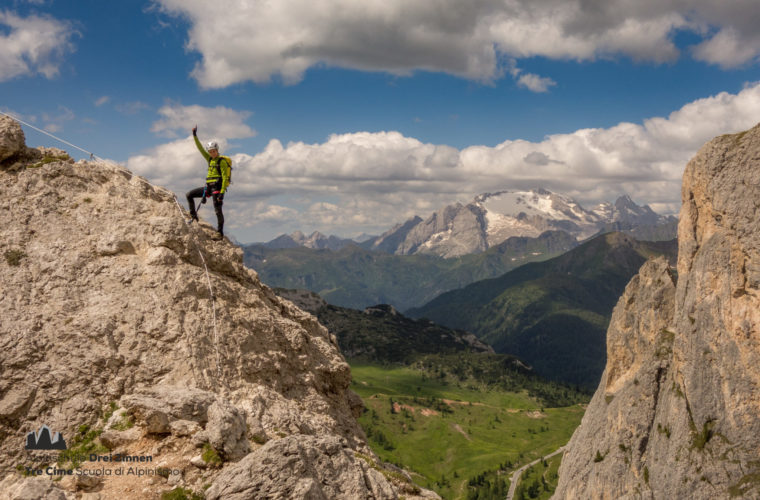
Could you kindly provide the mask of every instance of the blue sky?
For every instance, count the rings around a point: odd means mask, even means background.
[[[234,180],[225,205],[229,231],[241,241],[262,241],[295,229],[351,236],[363,232],[378,233],[414,214],[424,216],[450,202],[466,202],[485,190],[544,188],[571,195],[587,207],[625,193],[663,213],[678,212],[682,167],[704,142],[715,135],[743,130],[760,121],[760,36],[756,30],[760,17],[756,0],[688,1],[462,0],[246,1],[157,0],[120,2],[40,0],[13,0],[0,10],[0,109],[181,193],[203,182],[204,166],[188,135],[196,121],[203,140],[217,139],[235,162]],[[57,146],[54,141],[26,126],[27,144]]]

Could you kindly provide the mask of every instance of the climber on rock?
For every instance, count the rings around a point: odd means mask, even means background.
[[[208,163],[208,169],[205,186],[191,190],[186,194],[189,206],[191,220],[198,220],[194,199],[201,197],[201,203],[205,203],[207,198],[212,198],[218,224],[217,229],[218,233],[215,239],[223,239],[224,216],[222,210],[224,195],[230,183],[231,171],[231,158],[220,155],[217,142],[211,140],[204,149],[197,135],[197,124],[192,130],[195,143],[198,149]]]

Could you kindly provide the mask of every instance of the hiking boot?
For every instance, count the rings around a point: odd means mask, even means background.
[[[223,239],[224,237],[223,233],[219,232],[217,232],[212,236],[212,240],[219,241]]]

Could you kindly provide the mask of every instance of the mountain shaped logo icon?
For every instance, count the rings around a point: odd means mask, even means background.
[[[52,432],[47,425],[43,425],[37,432],[31,431],[27,434],[25,450],[66,450],[67,448],[66,443],[62,435],[58,432]]]

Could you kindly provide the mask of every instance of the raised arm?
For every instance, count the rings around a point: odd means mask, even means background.
[[[192,129],[193,135],[193,136],[196,146],[207,162],[211,159],[209,154],[205,149],[200,141],[197,136],[197,125]]]

